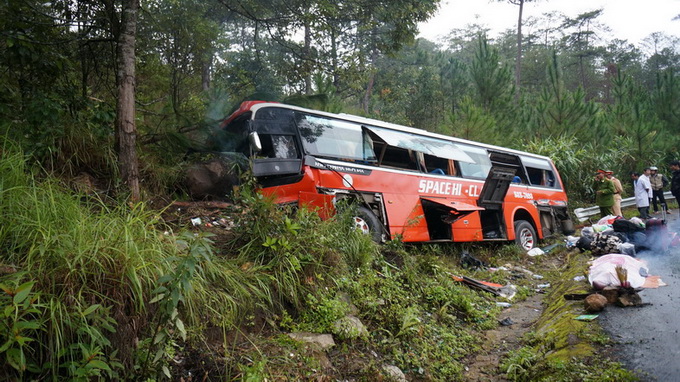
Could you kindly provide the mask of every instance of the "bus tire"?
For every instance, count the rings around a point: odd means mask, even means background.
[[[537,241],[538,239],[537,234],[532,224],[527,221],[523,220],[518,220],[514,222],[515,238],[515,243],[523,249],[523,250],[528,251],[536,247]]]
[[[379,219],[369,208],[362,206],[357,206],[356,214],[352,219],[355,228],[365,234],[370,235],[372,240],[377,243],[382,242],[383,236],[383,226]]]

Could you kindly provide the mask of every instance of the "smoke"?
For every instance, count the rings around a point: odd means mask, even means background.
[[[673,220],[669,220],[666,225],[661,226],[657,229],[647,233],[647,244],[649,249],[637,252],[636,257],[646,262],[649,268],[650,274],[656,274],[655,269],[676,269],[680,270],[680,263],[678,262],[680,255],[680,245],[673,245],[673,239],[680,231],[680,220],[674,218]]]

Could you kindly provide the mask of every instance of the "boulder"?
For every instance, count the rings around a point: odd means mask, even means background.
[[[333,329],[335,334],[344,339],[367,338],[368,336],[368,332],[365,326],[360,319],[354,316],[349,315],[336,321],[333,325]]]
[[[386,380],[394,382],[406,382],[407,380],[404,373],[397,366],[391,365],[383,365],[382,369],[385,374]]]
[[[220,199],[224,198],[231,193],[233,186],[238,184],[237,170],[234,163],[224,158],[215,158],[208,161],[194,164],[187,169],[185,175],[185,182],[188,192],[192,198],[197,200],[212,199]]]
[[[306,332],[296,332],[294,333],[289,333],[288,336],[294,340],[310,344],[317,346],[322,350],[327,350],[331,348],[336,345],[331,334],[321,334]]]

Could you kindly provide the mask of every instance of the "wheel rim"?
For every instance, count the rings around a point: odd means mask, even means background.
[[[354,227],[362,233],[365,234],[370,234],[370,228],[366,221],[363,218],[359,217],[354,217]]]
[[[534,246],[535,240],[534,235],[531,231],[531,230],[527,228],[523,228],[520,232],[520,244],[525,250],[529,250],[533,248]]]

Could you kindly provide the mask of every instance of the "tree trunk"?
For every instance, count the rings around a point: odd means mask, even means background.
[[[213,58],[212,54],[206,53],[205,52],[202,64],[201,78],[202,90],[206,92],[210,90],[211,80],[211,76],[212,62]]]
[[[333,77],[332,82],[335,89],[336,95],[339,91],[340,79],[339,71],[338,54],[338,37],[335,28],[333,27],[330,32],[331,36],[330,35],[331,43],[331,60]]]
[[[521,72],[522,50],[522,24],[523,10],[524,0],[519,0],[519,12],[517,28],[517,53],[515,74],[516,88],[516,92],[515,96],[517,101],[519,101],[520,91]]]
[[[312,75],[310,66],[311,60],[311,29],[308,21],[306,21],[304,25],[304,35],[303,62],[304,68],[305,94],[310,95],[312,94]]]
[[[139,168],[136,147],[135,98],[135,44],[137,15],[139,7],[139,0],[122,0],[121,28],[118,43],[118,96],[116,114],[116,131],[118,151],[119,168],[122,179],[128,186],[132,200],[137,202],[140,198],[139,181]]]

